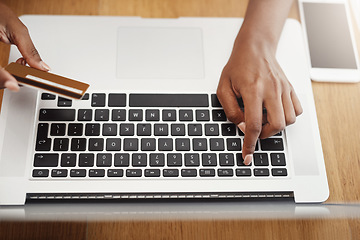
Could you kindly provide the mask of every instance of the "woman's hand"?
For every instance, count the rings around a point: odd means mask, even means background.
[[[243,143],[242,154],[245,164],[248,165],[252,162],[254,153],[258,138],[267,138],[283,130],[286,126],[295,122],[297,116],[302,113],[302,108],[294,90],[275,58],[277,45],[286,18],[292,1],[286,0],[250,0],[246,15],[243,24],[235,41],[233,50],[228,62],[224,68],[220,79],[217,91],[217,95],[228,119],[237,125],[245,134]],[[237,98],[243,98],[244,108],[244,112],[239,108]],[[265,107],[267,113],[262,113]]]
[[[9,44],[13,44],[17,46],[19,50],[23,57],[17,60],[16,62],[24,65],[28,64],[32,67],[45,71],[49,71],[50,69],[48,65],[43,62],[31,39],[27,28],[9,8],[5,4],[0,3],[0,41]],[[5,70],[2,68],[0,68],[0,89],[5,87],[13,91],[18,91],[19,87],[17,82],[15,78]]]

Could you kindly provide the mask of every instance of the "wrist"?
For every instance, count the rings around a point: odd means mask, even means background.
[[[256,48],[256,50],[260,50],[275,55],[278,43],[278,37],[273,35],[271,32],[265,31],[256,27],[251,27],[244,26],[240,29],[239,33],[236,38],[234,44],[234,48],[235,48],[240,45],[246,46],[252,48]]]

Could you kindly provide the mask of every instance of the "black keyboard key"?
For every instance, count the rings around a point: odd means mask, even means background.
[[[250,177],[251,175],[251,169],[245,168],[243,169],[236,169],[236,176],[241,177]]]
[[[219,126],[216,124],[205,124],[205,135],[208,136],[219,136]]]
[[[166,124],[154,124],[154,135],[157,136],[168,136],[168,125]]]
[[[210,150],[213,151],[224,151],[225,147],[224,146],[224,139],[220,138],[215,139],[213,138],[214,139],[210,139]]]
[[[182,166],[182,154],[178,153],[171,153],[167,154],[167,166]]]
[[[92,109],[79,109],[78,112],[78,121],[91,121],[92,119]]]
[[[80,154],[79,155],[79,167],[93,167],[94,165],[94,154],[90,153],[82,153]]]
[[[86,177],[86,169],[71,169],[70,172],[70,177]]]
[[[205,138],[193,138],[193,150],[196,151],[207,151],[208,147],[207,146],[207,139]]]
[[[214,177],[215,175],[215,170],[213,169],[200,169],[200,176],[203,177]]]
[[[34,169],[32,173],[32,177],[40,178],[44,178],[49,176],[49,170],[47,169]]]
[[[236,134],[236,128],[235,124],[223,124],[221,125],[222,131],[222,135],[225,136],[235,136]]]
[[[61,155],[61,161],[60,166],[63,167],[75,167],[76,163],[76,154],[74,153],[65,153]]]
[[[258,169],[254,169],[254,176],[269,176],[269,169],[265,169],[259,168]]]
[[[99,136],[100,134],[100,124],[96,123],[95,124],[91,123],[89,123],[85,125],[85,135],[88,136]]]
[[[85,93],[81,99],[82,100],[89,100],[89,93]]]
[[[218,176],[221,177],[232,177],[234,175],[233,170],[234,169],[218,169]]]
[[[156,139],[150,138],[144,138],[142,139],[141,140],[141,151],[155,151],[156,149]]]
[[[158,150],[161,151],[172,151],[173,149],[173,139],[171,138],[159,138],[158,141]]]
[[[212,115],[213,121],[226,121],[227,119],[226,115],[225,114],[224,110],[212,110]]]
[[[185,166],[198,166],[200,165],[199,154],[198,154],[189,153],[184,155],[185,162]]]
[[[85,151],[86,149],[86,139],[84,138],[73,138],[71,141],[71,151]]]
[[[181,176],[184,177],[196,177],[197,175],[197,169],[182,169],[181,172]]]
[[[55,138],[54,141],[53,150],[56,151],[68,151],[69,147],[69,139],[67,138]]]
[[[111,107],[125,107],[126,105],[126,94],[109,94],[108,99],[108,106]]]
[[[230,151],[241,151],[241,142],[240,138],[227,138],[226,142],[227,146],[227,150]]]
[[[181,138],[177,138],[175,141],[175,145],[176,151],[190,151],[190,141],[189,139]]]
[[[48,123],[40,123],[38,124],[37,139],[44,139],[48,137],[48,133],[49,125]]]
[[[176,121],[176,111],[174,110],[163,110],[162,113],[162,120],[165,121]]]
[[[52,136],[64,136],[66,131],[66,125],[62,123],[53,123],[52,125],[51,123],[51,127],[50,134]]]
[[[285,166],[286,164],[285,157],[284,153],[272,153],[270,154],[271,162],[272,166]]]
[[[70,123],[68,126],[68,136],[82,136],[83,132],[83,124],[79,123]]]
[[[105,106],[105,102],[106,98],[105,94],[101,93],[95,93],[93,94],[92,95],[92,99],[91,106],[94,107],[103,107]]]
[[[108,177],[123,177],[123,170],[121,169],[108,169],[107,174]]]
[[[117,167],[128,167],[129,165],[129,154],[125,153],[116,153],[114,156],[114,166]]]
[[[130,94],[130,106],[133,107],[208,107],[209,105],[208,98],[208,94]]]
[[[237,166],[251,166],[252,164],[252,163],[249,165],[245,165],[244,162],[242,155],[242,153],[236,153],[236,158]]]
[[[60,107],[71,107],[72,105],[72,100],[66,98],[60,97],[58,97],[58,101],[57,106]]]
[[[51,177],[67,177],[68,171],[67,169],[53,169],[51,172]]]
[[[113,109],[112,112],[112,121],[125,121],[126,119],[126,110],[122,109]]]
[[[38,151],[50,151],[51,147],[51,139],[49,138],[46,138],[42,139],[37,139],[36,141],[36,145],[35,150]]]
[[[145,177],[160,177],[160,170],[158,169],[145,169]]]
[[[205,166],[217,166],[217,158],[216,154],[212,153],[203,153],[202,156],[202,165]]]
[[[43,100],[55,100],[56,98],[57,97],[53,94],[47,93],[42,93],[41,98]]]
[[[107,109],[96,109],[95,112],[95,121],[108,121],[109,119],[109,110]]]
[[[151,124],[138,124],[137,127],[137,135],[140,136],[150,136],[151,134]]]
[[[171,127],[171,135],[174,136],[185,136],[185,124],[172,124]]]
[[[103,151],[104,147],[104,139],[100,138],[90,138],[89,141],[89,145],[88,150],[91,151]]]
[[[126,176],[129,177],[141,177],[142,175],[142,170],[140,169],[127,169],[126,172]]]
[[[73,109],[40,109],[39,117],[39,121],[74,121],[75,119],[75,110]]]
[[[212,107],[222,107],[219,100],[218,99],[216,94],[211,94],[211,99]]]
[[[196,110],[196,121],[210,121],[210,115],[209,110]]]
[[[123,136],[133,136],[134,134],[134,124],[120,124],[120,135]]]
[[[188,124],[188,135],[191,136],[202,136],[202,125],[200,124]]]
[[[109,151],[120,151],[121,149],[121,142],[120,138],[110,138],[106,139],[106,150]]]
[[[127,138],[125,139],[124,140],[123,149],[126,151],[138,151],[138,139],[132,138]]]
[[[163,177],[178,177],[179,175],[179,170],[177,169],[163,169]]]
[[[158,109],[152,109],[150,110],[146,110],[146,121],[159,121],[160,119],[160,113]]]
[[[103,124],[103,128],[102,135],[105,136],[116,136],[118,131],[117,128],[117,124],[111,124],[105,123],[107,124]]]
[[[139,109],[133,109],[129,111],[129,120],[132,121],[142,121],[143,119],[143,110]]]
[[[161,167],[165,166],[165,155],[161,153],[151,153],[150,156],[150,166],[153,167]]]
[[[269,138],[267,139],[262,139],[260,140],[261,148],[262,150],[267,151],[283,151],[284,149],[283,143],[283,139],[281,138]]]
[[[135,155],[135,152],[132,156],[132,166],[141,167],[147,166],[147,154],[143,153],[136,153]]]
[[[220,153],[219,156],[219,160],[220,166],[234,166],[234,155],[231,153]]]
[[[269,166],[268,156],[267,153],[254,153],[253,155],[254,159],[253,159],[255,167],[256,166]]]
[[[110,167],[112,164],[112,154],[106,153],[99,153],[98,155],[97,153],[96,166],[99,167]]]
[[[89,177],[104,177],[105,175],[105,170],[103,169],[90,169],[89,172]]]
[[[193,121],[193,111],[191,110],[180,110],[179,113],[179,120],[182,121]]]
[[[287,169],[283,168],[274,168],[270,171],[272,172],[272,176],[287,176]]]

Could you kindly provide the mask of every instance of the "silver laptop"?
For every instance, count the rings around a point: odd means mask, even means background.
[[[0,117],[0,205],[22,205],[30,201],[109,199],[179,199],[262,199],[266,200],[287,199],[297,202],[323,202],[328,198],[329,192],[312,91],[306,60],[300,24],[293,20],[287,20],[279,44],[277,56],[282,68],[293,85],[301,101],[304,111],[295,124],[269,139],[259,140],[252,165],[244,167],[241,156],[242,134],[226,117],[215,94],[220,74],[230,55],[235,37],[242,23],[242,18],[205,18],[145,19],[137,17],[30,16],[20,18],[28,26],[32,38],[43,59],[51,66],[54,73],[86,82],[91,85],[87,95],[81,100],[71,100],[25,87],[17,94],[5,90]],[[9,62],[16,60],[20,55],[16,48],[11,47]]]

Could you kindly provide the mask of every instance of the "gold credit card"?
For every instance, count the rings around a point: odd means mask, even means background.
[[[19,64],[15,63],[11,63],[4,69],[15,77],[19,83],[48,91],[65,96],[66,97],[77,99],[81,99],[90,85],[88,84],[57,75]]]

